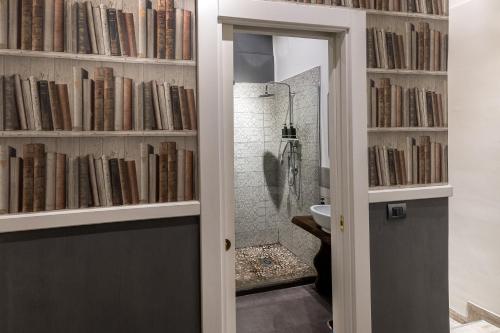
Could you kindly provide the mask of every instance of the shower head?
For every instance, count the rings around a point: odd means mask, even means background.
[[[265,93],[260,95],[259,94],[259,98],[263,98],[274,97],[275,95],[276,94],[269,93],[268,90],[268,85],[266,85],[265,88]]]

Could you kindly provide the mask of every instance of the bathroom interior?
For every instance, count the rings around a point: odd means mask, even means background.
[[[328,40],[282,36],[262,35],[239,32],[234,35],[234,133],[235,209],[236,254],[235,263],[238,307],[245,306],[242,297],[258,297],[271,290],[279,290],[283,293],[294,293],[299,286],[307,287],[307,293],[314,294],[312,299],[321,309],[315,313],[331,319],[331,288],[329,216],[330,205],[327,114],[328,86]],[[238,317],[238,327],[249,327],[240,323],[246,319]]]

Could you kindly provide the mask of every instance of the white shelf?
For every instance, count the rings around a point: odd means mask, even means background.
[[[449,128],[443,127],[392,127],[380,128],[376,127],[378,128],[368,128],[368,133],[389,133],[400,132],[404,133],[409,132],[447,132]]]
[[[369,9],[360,9],[366,11],[367,15],[374,15],[389,16],[398,17],[411,18],[431,20],[448,21],[450,17],[446,16],[436,15],[430,14],[414,13],[404,12],[392,11],[388,11]]]
[[[0,215],[0,233],[4,233],[55,228],[68,227],[99,224],[146,220],[187,216],[196,216],[200,215],[200,201],[186,201],[182,202],[177,202],[109,207],[65,210],[20,214]]]
[[[417,185],[402,187],[385,187],[369,188],[369,202],[373,203],[402,201],[426,199],[447,197],[451,197],[453,194],[453,187],[448,184],[428,184],[424,185]]]
[[[447,72],[443,71],[431,71],[417,70],[395,69],[391,69],[371,68],[367,68],[367,73],[370,74],[374,74],[397,75],[404,75],[427,76],[438,76],[447,77]]]
[[[113,56],[89,54],[80,54],[61,52],[32,51],[12,49],[0,49],[0,55],[7,56],[33,57],[38,58],[67,59],[87,61],[112,62],[121,63],[149,64],[158,65],[183,66],[196,66],[196,61],[192,60],[173,60],[149,58],[126,57],[120,56]]]
[[[97,137],[193,137],[197,136],[197,131],[193,130],[179,131],[157,130],[152,130],[150,131],[0,131],[0,138],[74,138]]]

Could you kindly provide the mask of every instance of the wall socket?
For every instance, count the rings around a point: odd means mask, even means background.
[[[407,213],[406,215],[407,208],[406,203],[396,203],[392,204],[388,204],[387,207],[388,218],[389,220],[396,219],[402,219],[406,218]]]

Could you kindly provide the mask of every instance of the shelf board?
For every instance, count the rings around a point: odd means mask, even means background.
[[[394,127],[390,128],[389,127],[385,128],[368,128],[368,133],[397,133],[402,132],[400,133],[411,132],[447,132],[449,128],[443,127]]]
[[[196,66],[196,61],[192,60],[171,60],[163,59],[145,58],[129,57],[88,54],[80,54],[61,52],[31,51],[26,50],[0,49],[0,56],[10,56],[31,57],[40,58],[63,59],[67,59],[87,61],[109,62],[122,63],[148,64],[159,65],[182,66]]]
[[[70,138],[101,137],[197,137],[197,131],[195,130],[176,131],[162,130],[152,130],[150,131],[0,131],[0,138]]]
[[[448,21],[450,17],[446,16],[429,14],[417,13],[403,12],[393,11],[389,11],[370,9],[360,9],[365,11],[368,15],[372,15],[391,16],[395,17],[414,18],[430,20]]]
[[[367,68],[367,73],[370,74],[374,74],[397,75],[406,75],[429,76],[440,76],[445,77],[449,74],[448,73],[444,71],[431,71],[417,70],[395,69],[389,69],[371,68]]]
[[[369,202],[372,203],[388,202],[399,201],[416,200],[436,198],[449,197],[453,196],[453,188],[450,184],[440,183],[438,184],[412,185],[406,186],[377,187],[373,188],[369,188]]]
[[[2,215],[0,217],[0,233],[4,233],[24,231],[56,228],[111,223],[179,217],[188,216],[196,216],[200,215],[200,201],[184,201],[177,202],[150,204],[108,207],[77,209],[70,209],[44,212]]]

